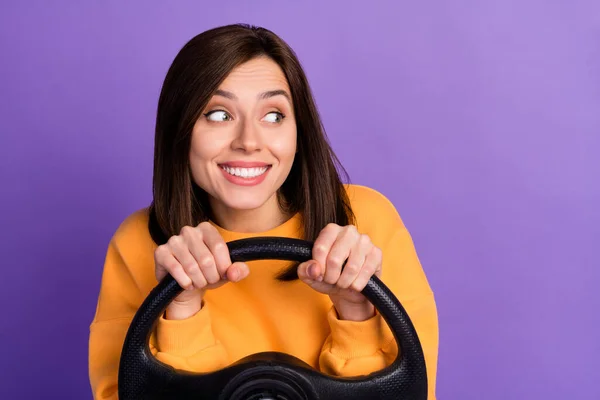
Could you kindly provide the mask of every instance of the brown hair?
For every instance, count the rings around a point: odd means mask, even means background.
[[[211,29],[192,38],[178,53],[168,71],[159,97],[155,131],[155,143],[153,181],[153,200],[150,206],[150,217],[149,228],[152,239],[158,244],[164,244],[172,235],[177,235],[184,226],[194,226],[210,218],[210,209],[206,192],[194,183],[189,166],[189,153],[193,126],[215,91],[230,72],[239,65],[256,57],[265,56],[276,62],[284,72],[290,87],[297,127],[297,153],[289,175],[278,193],[281,206],[291,213],[301,212],[305,240],[313,241],[328,223],[335,223],[343,226],[354,223],[354,216],[340,176],[348,177],[329,144],[305,74],[295,53],[282,39],[267,29],[240,24],[234,24]],[[277,277],[282,280],[297,279],[296,269],[294,264]]]

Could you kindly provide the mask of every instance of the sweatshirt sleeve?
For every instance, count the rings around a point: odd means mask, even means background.
[[[435,400],[435,395],[438,349],[438,322],[437,311],[433,293],[429,285],[416,253],[411,236],[395,213],[396,223],[395,233],[389,234],[389,229],[385,234],[388,240],[380,240],[383,255],[382,274],[381,278],[399,300],[407,312],[417,331],[424,353],[428,379],[428,400]],[[392,333],[379,313],[369,320],[357,322],[340,320],[334,308],[328,312],[328,320],[331,331],[323,346],[319,361],[320,370],[328,374],[338,376],[354,376],[366,374],[380,370],[391,364],[397,355],[398,349]]]
[[[88,368],[91,388],[94,399],[109,399],[113,400],[118,398],[117,381],[120,357],[125,337],[132,319],[144,299],[155,285],[153,253],[152,249],[133,238],[135,233],[129,234],[120,229],[110,242],[105,260],[96,312],[90,327]],[[200,372],[219,369],[228,364],[228,357],[223,347],[215,338],[211,329],[209,305],[205,305],[198,313],[188,319],[176,321],[160,318],[150,340],[150,348],[153,355],[159,360],[178,369]]]

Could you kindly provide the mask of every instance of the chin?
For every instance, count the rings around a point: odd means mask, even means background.
[[[223,203],[229,208],[234,210],[241,211],[248,211],[258,209],[262,207],[265,203],[266,202],[248,201],[224,201]]]
[[[241,211],[245,211],[258,209],[265,205],[274,195],[254,195],[250,193],[231,193],[225,196],[221,196],[218,200],[228,208]]]

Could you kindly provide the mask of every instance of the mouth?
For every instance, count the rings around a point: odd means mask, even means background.
[[[245,167],[233,166],[222,164],[218,166],[228,174],[232,176],[245,179],[254,179],[263,175],[272,166],[266,164],[259,166]]]

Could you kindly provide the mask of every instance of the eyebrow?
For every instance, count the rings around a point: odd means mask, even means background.
[[[263,100],[277,96],[283,96],[291,103],[292,101],[290,96],[287,91],[279,89],[280,90],[273,90],[264,92],[258,95],[259,100]],[[238,98],[234,93],[220,89],[215,91],[215,95],[221,96],[233,100],[237,100]]]
[[[285,97],[291,104],[291,98],[289,94],[284,90],[271,90],[273,91],[269,91],[261,93],[258,97],[262,100],[281,95]]]

